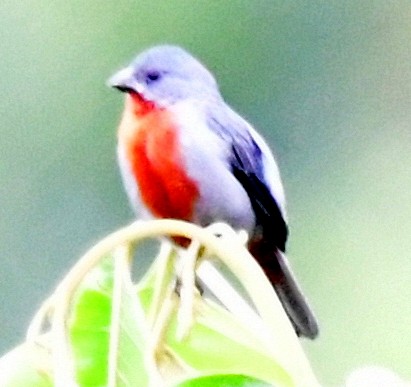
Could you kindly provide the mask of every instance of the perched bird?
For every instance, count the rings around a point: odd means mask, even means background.
[[[286,221],[285,199],[278,168],[273,156],[264,140],[244,119],[230,108],[222,98],[214,76],[195,58],[178,46],[163,45],[151,48],[139,54],[131,64],[117,73],[109,80],[109,84],[126,94],[125,107],[118,131],[118,158],[123,179],[130,201],[136,211],[152,218],[172,218],[188,221],[203,226],[220,221],[228,223],[235,229],[245,229],[249,234],[249,250],[262,267],[277,293],[298,335],[314,339],[318,333],[317,323],[294,277],[284,254],[288,232]]]

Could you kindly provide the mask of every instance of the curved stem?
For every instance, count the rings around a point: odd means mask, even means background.
[[[218,257],[238,278],[251,298],[258,312],[266,324],[268,345],[272,352],[279,353],[293,353],[286,357],[281,357],[288,359],[286,367],[299,380],[305,380],[309,386],[318,385],[291,325],[271,285],[256,261],[244,247],[235,232],[224,232],[224,236],[220,239],[216,237],[209,231],[183,221],[163,219],[144,222],[136,222],[111,234],[98,243],[86,253],[72,269],[59,285],[55,295],[56,305],[52,330],[56,345],[55,358],[55,375],[62,375],[61,379],[66,387],[68,381],[73,382],[74,369],[66,337],[66,324],[70,303],[73,293],[88,271],[94,267],[101,259],[105,255],[121,244],[135,242],[145,238],[163,235],[181,236],[197,240],[200,244],[205,245],[210,252]],[[64,384],[55,384],[60,387]]]

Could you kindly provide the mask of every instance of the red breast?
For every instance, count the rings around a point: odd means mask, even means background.
[[[197,185],[186,173],[181,152],[178,124],[171,113],[165,109],[156,107],[153,103],[144,100],[136,94],[132,94],[127,97],[125,109],[119,129],[119,138],[125,149],[125,155],[130,165],[131,171],[138,185],[143,203],[152,213],[157,218],[172,218],[191,221],[196,200],[200,194]]]

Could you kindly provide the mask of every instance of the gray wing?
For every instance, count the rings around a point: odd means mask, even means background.
[[[256,217],[256,229],[250,239],[249,250],[259,263],[269,279],[278,295],[289,318],[294,327],[297,334],[314,339],[318,334],[318,323],[301,290],[284,254],[288,231],[285,219],[285,211],[280,199],[275,197],[275,193],[283,195],[282,187],[277,167],[271,156],[266,154],[270,151],[263,141],[244,120],[227,107],[227,110],[213,109],[209,116],[209,127],[225,139],[231,148],[229,161],[233,174],[243,187],[247,193]],[[272,181],[267,180],[268,172],[265,168],[273,167],[275,173]]]
[[[243,187],[247,193],[256,217],[256,228],[258,232],[262,234],[263,239],[271,241],[272,245],[284,252],[288,234],[288,230],[283,212],[269,185],[266,180],[265,168],[262,150],[250,133],[248,125],[244,120],[231,110],[226,111],[216,115],[216,110],[213,110],[213,114],[209,116],[209,127],[211,128],[224,138],[227,143],[231,144],[231,154],[229,162],[233,174]]]

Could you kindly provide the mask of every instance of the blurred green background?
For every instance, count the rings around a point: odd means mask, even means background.
[[[287,194],[291,234],[288,252],[303,286],[321,322],[321,338],[304,344],[316,372],[323,385],[339,385],[350,370],[365,364],[385,365],[411,380],[411,166],[411,3],[407,1],[213,1],[158,1],[2,0],[0,4],[0,91],[0,287],[2,295],[0,307],[0,352],[4,352],[21,341],[32,314],[81,253],[106,234],[129,222],[133,216],[124,195],[115,160],[115,132],[122,106],[122,96],[104,85],[107,78],[143,48],[163,42],[180,44],[199,56],[217,76],[226,99],[263,133],[277,154]]]

